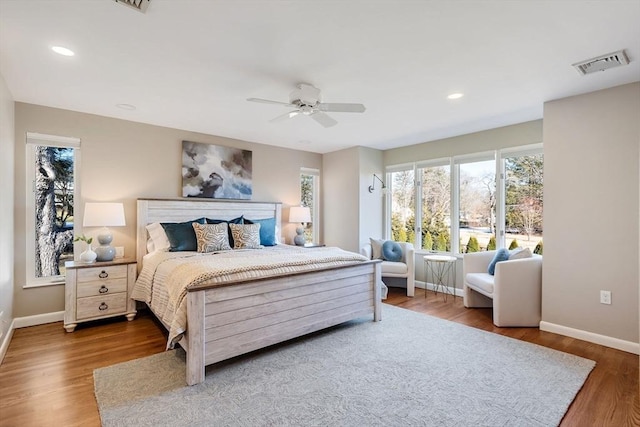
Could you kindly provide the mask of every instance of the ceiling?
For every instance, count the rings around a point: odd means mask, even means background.
[[[324,153],[359,145],[384,150],[541,118],[543,102],[640,80],[640,1],[327,1],[152,0],[145,14],[111,0],[0,0],[0,71],[15,101],[31,103],[313,152]],[[284,106],[246,102],[251,97],[288,102],[288,95],[300,81],[320,87],[324,102],[365,104],[366,113],[329,113],[339,124],[326,129],[304,115],[273,124],[269,120],[288,111]],[[573,63],[625,48],[631,64],[582,77],[573,67]],[[59,56],[49,49],[56,44],[74,50],[74,57]],[[451,92],[465,93],[459,100],[446,99]],[[130,112],[115,105],[130,104],[137,108]]]

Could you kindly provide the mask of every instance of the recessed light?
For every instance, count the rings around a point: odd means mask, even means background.
[[[136,110],[136,108],[134,105],[122,103],[123,104],[116,104],[116,108],[117,106],[118,108],[130,111]]]
[[[75,54],[74,52],[67,48],[59,46],[53,46],[51,49],[55,52],[61,55],[66,56],[74,56]]]
[[[449,95],[448,94],[447,98],[452,100],[454,99],[458,99],[464,96],[464,94],[462,93],[453,93]]]

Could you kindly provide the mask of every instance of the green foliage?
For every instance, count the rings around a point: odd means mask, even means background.
[[[422,241],[422,245],[423,249],[430,250],[434,249],[433,248],[433,238],[430,232],[426,231],[428,232],[424,233]]]
[[[81,236],[78,236],[74,238],[74,242],[81,241],[83,241],[87,243],[87,244],[91,244],[93,239],[92,237],[87,238],[83,233]]]
[[[496,245],[496,240],[494,236],[492,236],[489,241],[487,247],[487,251],[494,250],[495,250],[497,246]]]
[[[394,236],[395,237],[395,241],[402,242],[406,242],[407,240],[407,234],[406,229],[405,227],[401,227],[398,231],[397,236],[398,237]]]
[[[468,241],[467,244],[466,252],[468,253],[477,252],[479,251],[479,244],[477,238],[473,236],[470,236]]]
[[[514,239],[511,243],[508,248],[510,250],[517,249],[515,248],[519,247],[519,242],[518,244],[517,239]]]
[[[447,240],[444,234],[439,234],[436,240],[436,243],[435,250],[443,252],[447,250]]]
[[[543,255],[543,242],[544,241],[540,240],[535,247],[533,252],[534,254]]]

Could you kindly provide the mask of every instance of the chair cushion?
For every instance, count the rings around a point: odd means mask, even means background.
[[[487,273],[468,273],[465,279],[468,285],[481,290],[488,294],[492,294],[494,289],[494,276]]]
[[[400,262],[383,261],[381,264],[381,270],[382,276],[389,274],[397,274],[402,275],[407,274],[408,270],[407,269],[407,264]]]
[[[396,242],[388,240],[383,243],[382,248],[382,254],[384,260],[394,262],[398,262],[402,260],[402,249],[400,245]]]
[[[495,254],[488,267],[488,274],[492,275],[492,277],[495,273],[495,266],[497,262],[505,261],[509,259],[510,253],[508,249],[503,248],[498,250],[497,250]]]
[[[530,249],[528,248],[518,248],[511,251],[510,250],[509,260],[520,259],[531,258],[533,255]]]

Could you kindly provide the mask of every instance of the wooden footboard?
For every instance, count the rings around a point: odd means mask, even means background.
[[[348,321],[373,314],[373,321],[381,320],[381,284],[380,264],[377,260],[360,264],[313,272],[189,292],[187,296],[188,304],[188,330],[183,339],[187,353],[187,364],[186,381],[190,386],[202,382],[205,376],[205,366]]]

